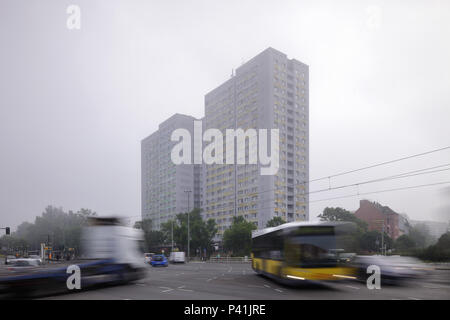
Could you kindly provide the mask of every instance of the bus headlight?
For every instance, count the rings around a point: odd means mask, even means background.
[[[291,275],[286,275],[287,278],[289,278],[297,280],[305,280],[305,278],[295,276]]]

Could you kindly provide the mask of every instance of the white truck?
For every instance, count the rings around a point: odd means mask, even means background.
[[[0,269],[0,297],[22,296],[29,297],[59,293],[70,292],[67,286],[67,280],[70,275],[67,271],[69,266],[77,265],[80,270],[81,289],[89,288],[96,285],[115,284],[121,284],[140,279],[146,276],[147,269],[142,259],[142,255],[139,251],[139,246],[143,238],[143,231],[123,226],[118,218],[96,218],[89,218],[89,225],[82,230],[82,242],[83,254],[81,259],[63,264],[52,264],[27,268],[13,267]]]
[[[185,263],[185,252],[171,252],[169,258],[169,262],[174,263]]]

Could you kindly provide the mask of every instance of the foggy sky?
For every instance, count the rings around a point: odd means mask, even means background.
[[[157,129],[158,124],[177,112],[202,117],[204,113],[204,94],[228,79],[232,70],[270,46],[310,66],[310,175],[312,179],[450,145],[450,1],[445,1],[345,1],[215,1],[139,1],[133,0],[99,1],[1,0],[0,9],[0,226],[16,226],[24,221],[33,221],[49,204],[69,210],[89,208],[102,215],[117,214],[140,219],[140,140]],[[380,202],[415,219],[448,220],[449,195],[444,186],[376,194],[362,197]],[[331,180],[331,187],[443,164],[450,163],[450,150]],[[311,195],[311,201],[344,195],[450,180],[450,170],[438,173],[335,191]],[[344,199],[310,203],[310,217],[314,218],[327,206],[341,206],[351,210],[358,209],[360,196]],[[68,30],[66,9],[71,3],[81,7],[81,30]],[[311,191],[329,186],[325,180],[309,186]]]

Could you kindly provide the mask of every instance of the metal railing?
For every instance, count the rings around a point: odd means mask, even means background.
[[[251,263],[251,258],[249,257],[211,257],[210,259],[205,262],[209,263]]]

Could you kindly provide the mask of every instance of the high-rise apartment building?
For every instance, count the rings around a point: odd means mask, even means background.
[[[270,47],[238,68],[231,78],[205,95],[205,116],[203,120],[203,129],[217,128],[225,134],[225,129],[279,129],[280,136],[279,151],[280,166],[276,175],[260,175],[260,164],[233,165],[229,164],[217,165],[203,165],[203,214],[206,219],[211,218],[215,219],[219,230],[219,238],[231,224],[233,217],[241,215],[255,224],[259,228],[264,228],[268,220],[276,216],[284,217],[285,221],[308,220],[309,140],[309,67],[294,59],[288,59],[285,54]],[[226,151],[226,146],[224,141],[224,160]],[[248,161],[248,151],[246,155]]]
[[[171,153],[173,146],[178,142],[171,142],[171,136],[172,132],[177,129],[184,129],[188,130],[193,138],[194,120],[197,120],[189,115],[176,114],[159,125],[159,129],[141,142],[141,195],[142,219],[151,219],[153,229],[159,230],[162,223],[175,218],[176,214],[186,212],[196,207],[201,207],[202,188],[201,183],[202,168],[200,165],[186,164],[175,165],[171,159]]]
[[[188,209],[188,196],[190,200],[189,209],[202,207],[204,219],[214,218],[218,226],[218,239],[231,224],[234,216],[242,216],[253,223],[259,228],[264,228],[269,220],[276,216],[282,217],[286,221],[309,220],[308,205],[309,157],[309,71],[308,66],[294,59],[288,59],[285,54],[274,49],[269,48],[238,68],[231,78],[205,95],[205,114],[201,125],[203,133],[208,129],[219,129],[225,137],[226,129],[269,129],[278,129],[280,141],[277,151],[279,155],[279,169],[275,175],[261,175],[261,163],[249,164],[249,151],[247,146],[244,164],[236,164],[237,151],[234,146],[235,164],[226,164],[226,138],[223,139],[223,154],[224,164],[187,164],[175,165],[171,159],[171,151],[176,142],[172,142],[170,136],[175,129],[184,128],[190,132],[192,139],[191,160],[196,149],[202,144],[202,137],[194,136],[194,117],[177,114],[168,119],[159,126],[159,130],[142,141],[142,219],[152,219],[154,228],[159,229],[161,224]]]

